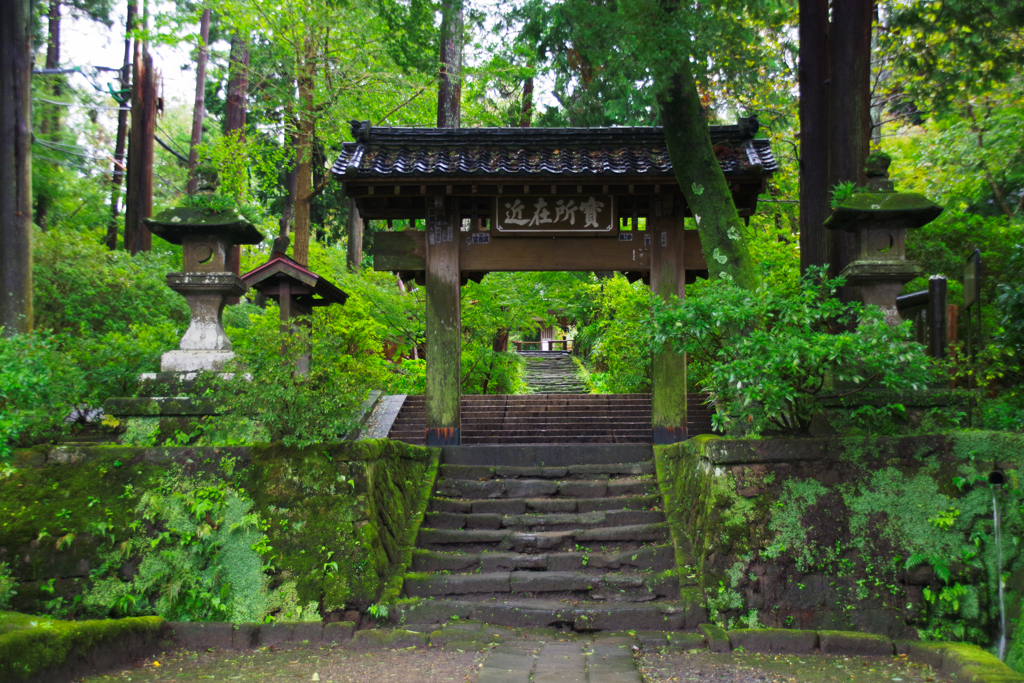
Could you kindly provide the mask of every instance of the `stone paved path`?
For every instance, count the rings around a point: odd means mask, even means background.
[[[480,670],[476,683],[642,683],[642,678],[634,663],[632,647],[636,642],[631,638],[601,638],[581,639],[577,641],[547,643],[534,641],[501,643],[491,651]]]

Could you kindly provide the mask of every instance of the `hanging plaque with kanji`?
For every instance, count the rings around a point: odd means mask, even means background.
[[[494,223],[498,234],[547,234],[558,233],[613,234],[616,227],[612,197],[600,195],[566,196],[527,195],[523,196],[499,196],[495,203],[496,215]]]

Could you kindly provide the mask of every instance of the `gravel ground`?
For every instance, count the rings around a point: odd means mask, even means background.
[[[948,683],[951,679],[925,665],[909,661],[904,657],[849,657],[822,655],[712,654],[705,652],[684,653],[643,654],[639,660],[645,683],[682,683],[686,682],[731,683],[902,683]]]
[[[243,652],[215,652],[209,653],[171,652],[121,672],[87,678],[86,683],[115,683],[137,682],[190,683],[216,681],[230,681],[234,683],[266,683],[312,681],[328,683],[465,683],[473,681],[484,654],[434,648],[362,652],[350,649],[326,649],[319,650],[266,650]]]

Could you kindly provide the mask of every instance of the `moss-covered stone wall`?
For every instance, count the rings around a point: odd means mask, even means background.
[[[897,637],[947,638],[991,645],[999,640],[998,547],[1002,549],[1002,574],[1007,579],[1008,624],[1020,614],[1024,567],[1018,543],[1024,534],[1020,469],[1024,462],[1024,435],[978,431],[959,431],[935,435],[895,437],[724,439],[705,435],[677,445],[656,448],[658,473],[681,565],[692,565],[701,579],[711,615],[723,625],[862,630]],[[1005,471],[1007,483],[995,491],[986,478],[995,466]],[[1001,512],[1001,545],[996,545],[993,512],[994,493]],[[1019,645],[1012,644],[1010,658],[1020,658]]]
[[[268,617],[317,620],[328,614],[396,599],[437,470],[439,451],[385,440],[320,445],[297,450],[276,444],[228,448],[45,447],[16,452],[14,469],[0,479],[0,557],[20,583],[11,606],[19,611],[78,617],[159,615],[178,620],[262,621]]]

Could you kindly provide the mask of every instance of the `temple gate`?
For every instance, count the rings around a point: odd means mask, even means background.
[[[428,446],[460,444],[461,284],[498,271],[621,271],[631,280],[644,279],[660,297],[685,296],[685,286],[708,272],[693,218],[675,178],[661,128],[372,128],[368,122],[352,122],[354,142],[346,143],[332,170],[365,220],[387,220],[390,226],[404,229],[374,234],[374,269],[398,272],[403,280],[414,279],[426,288],[426,421]],[[710,129],[716,155],[724,170],[739,214],[749,220],[772,172],[778,169],[767,139],[755,139],[758,122],[753,118]],[[652,357],[652,442],[673,443],[686,438],[686,362],[683,356],[667,349]]]

